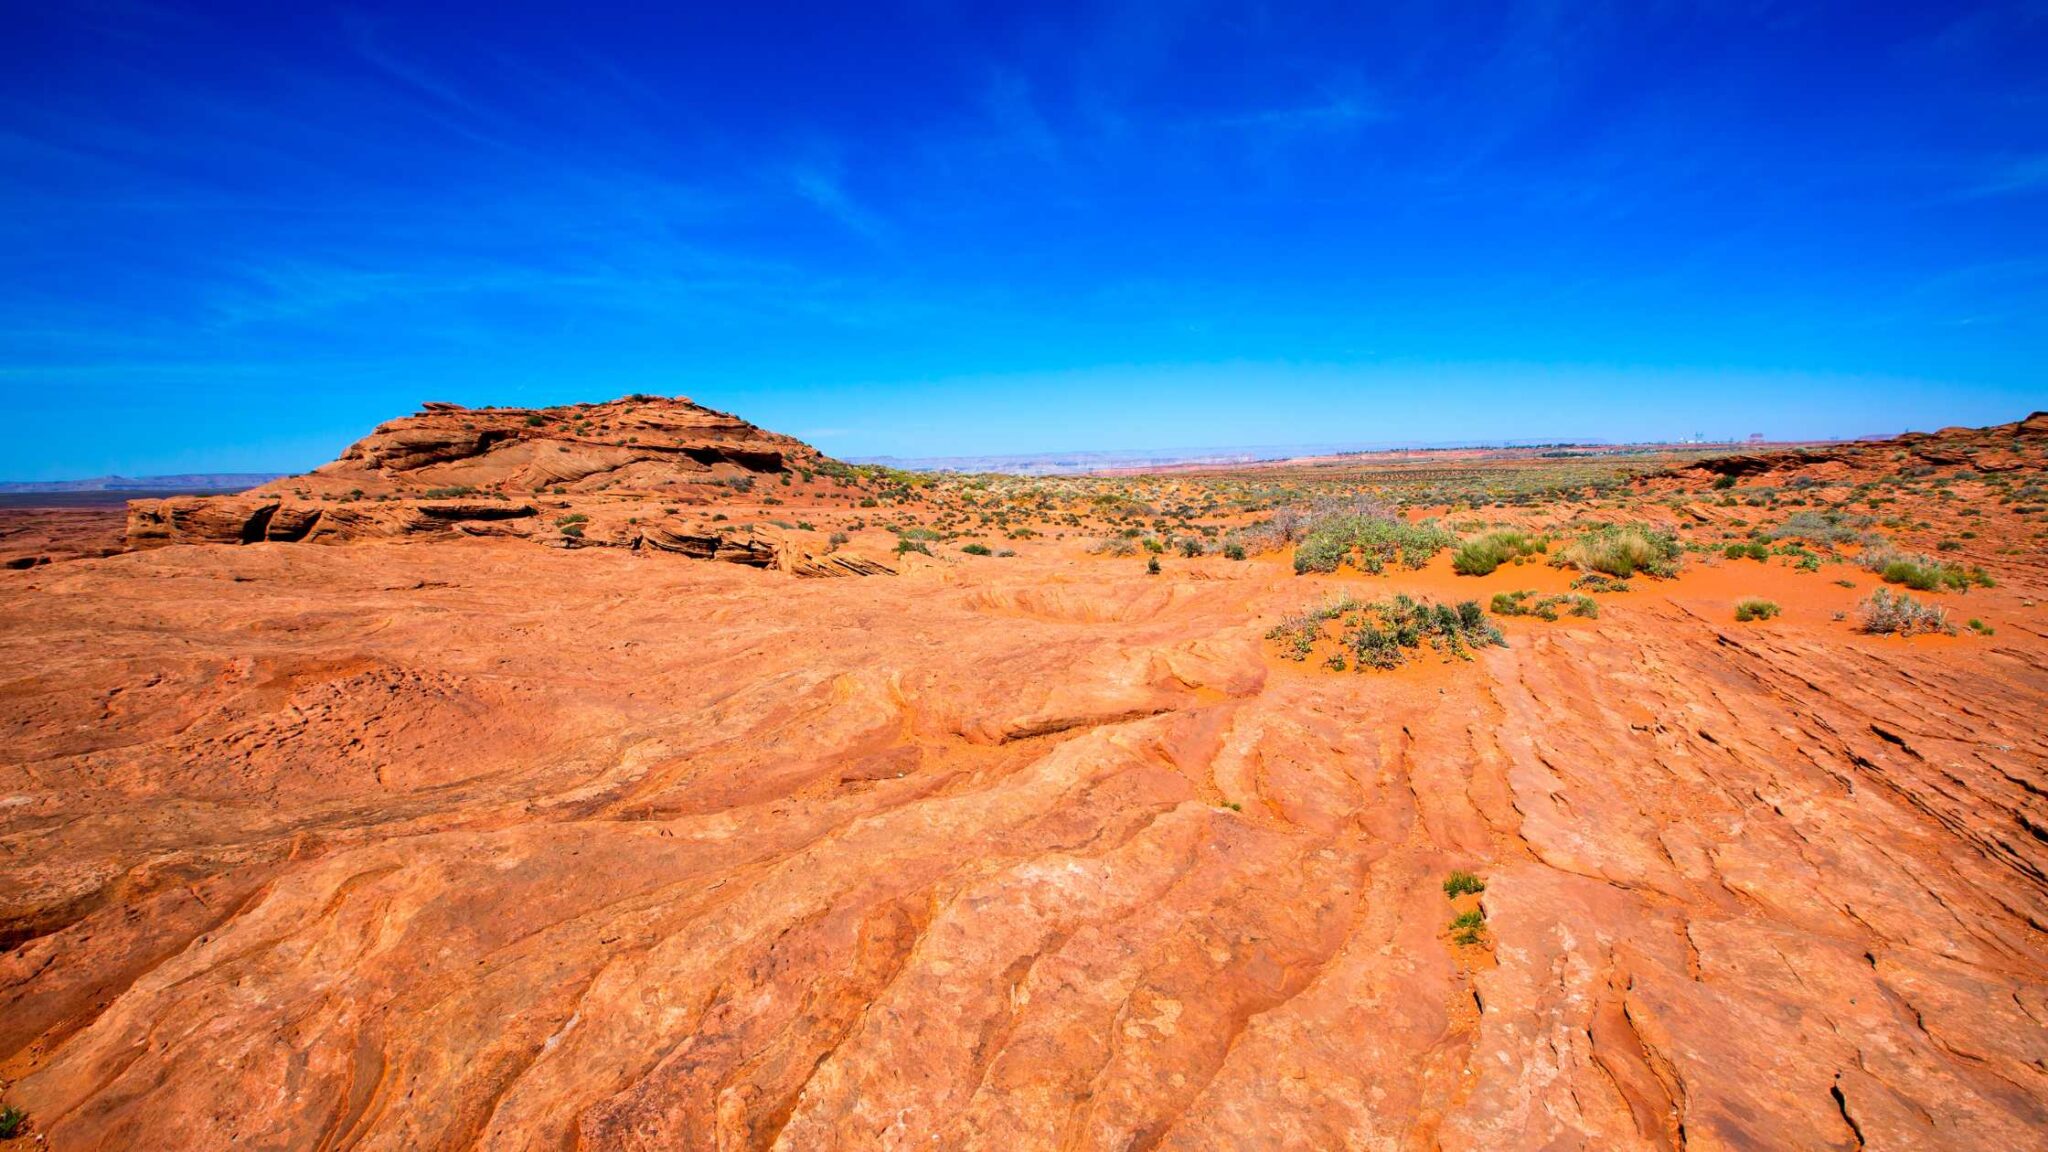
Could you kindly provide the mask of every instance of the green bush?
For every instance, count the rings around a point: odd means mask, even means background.
[[[1768,560],[1770,549],[1762,543],[1752,541],[1745,543],[1730,543],[1724,550],[1724,555],[1727,559],[1734,560],[1748,558],[1760,561]]]
[[[960,550],[966,554],[978,556],[992,556],[992,551],[988,546],[975,542],[963,546]]]
[[[1597,526],[1587,531],[1558,551],[1551,561],[1554,566],[1568,566],[1625,579],[1640,573],[1662,578],[1675,576],[1679,566],[1682,547],[1670,532],[1639,524]]]
[[[1735,604],[1735,619],[1739,622],[1748,622],[1771,619],[1780,614],[1780,607],[1774,602],[1758,598],[1744,598]]]
[[[1358,570],[1378,575],[1390,563],[1397,562],[1409,568],[1422,568],[1437,552],[1457,544],[1457,538],[1431,520],[1412,525],[1377,505],[1361,502],[1322,509],[1310,516],[1294,555],[1296,574],[1334,572],[1347,563]]]
[[[1484,882],[1470,871],[1457,870],[1451,872],[1442,885],[1447,897],[1454,898],[1466,894],[1483,892],[1485,888]]]
[[[1589,596],[1581,594],[1559,594],[1530,599],[1536,595],[1533,590],[1519,590],[1512,592],[1498,593],[1491,599],[1490,610],[1497,616],[1532,616],[1548,621],[1558,620],[1560,608],[1572,616],[1592,619],[1598,617],[1598,604]]]
[[[1283,619],[1266,637],[1282,644],[1284,656],[1304,661],[1325,636],[1325,622],[1339,620],[1338,647],[1354,670],[1391,669],[1404,663],[1408,652],[1425,644],[1446,655],[1468,660],[1470,647],[1505,646],[1506,641],[1488,621],[1476,600],[1453,605],[1417,601],[1405,595],[1368,603],[1359,602],[1344,595],[1319,608],[1306,609]]]
[[[11,1140],[20,1135],[27,1123],[27,1114],[16,1106],[0,1107],[0,1140]]]
[[[1867,549],[1859,559],[1863,567],[1877,574],[1885,583],[1900,584],[1917,591],[1934,591],[1945,590],[1966,591],[1973,586],[1989,588],[1996,584],[1983,568],[1974,566],[1969,568],[1937,561],[1921,555],[1901,552],[1885,544]]]
[[[1453,554],[1453,570],[1461,575],[1483,576],[1492,573],[1503,564],[1544,553],[1548,546],[1548,539],[1516,531],[1500,531],[1465,542]]]
[[[1450,926],[1455,941],[1461,945],[1479,944],[1485,921],[1484,913],[1476,908],[1461,913],[1453,919]]]

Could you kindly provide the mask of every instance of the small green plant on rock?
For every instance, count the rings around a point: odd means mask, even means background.
[[[1481,942],[1481,934],[1485,924],[1485,915],[1480,909],[1471,909],[1457,915],[1450,924],[1455,942],[1461,945],[1475,945]]]
[[[1462,895],[1482,892],[1486,889],[1484,882],[1473,873],[1463,870],[1453,870],[1443,884],[1443,889],[1447,896],[1454,899]]]

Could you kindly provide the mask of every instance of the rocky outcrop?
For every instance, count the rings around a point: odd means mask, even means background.
[[[427,404],[418,414],[384,424],[312,475],[270,484],[266,490],[355,484],[373,492],[382,488],[554,488],[558,486],[652,490],[713,476],[778,474],[799,467],[815,467],[823,458],[813,447],[688,400],[637,396],[604,404],[578,404],[556,408],[460,408],[454,404]]]
[[[1830,481],[1863,481],[1915,467],[1964,468],[1987,474],[2013,472],[2034,466],[2048,445],[2048,412],[2037,412],[2018,422],[1982,428],[1950,427],[1931,433],[1906,433],[1890,439],[1850,442],[1816,447],[1736,454],[1694,461],[1670,470],[1664,475],[1687,483],[1726,477],[1759,483],[1782,483],[1799,476]]]
[[[713,510],[741,506],[757,483],[785,487],[794,476],[808,481],[834,465],[807,444],[683,399],[636,396],[605,404],[540,408],[469,409],[434,401],[412,416],[387,423],[312,473],[278,480],[239,495],[131,501],[125,542],[131,550],[177,544],[344,543],[458,536],[516,536],[573,548],[609,546],[723,561],[808,576],[889,574],[896,570],[884,560],[815,551],[770,532],[753,533]],[[557,529],[600,518],[602,530],[552,531],[533,500],[547,497]],[[688,523],[672,518],[681,507],[704,510],[704,518]]]
[[[569,484],[595,485],[621,478],[636,465],[650,465],[631,475],[636,491],[699,477],[715,471],[771,474],[818,463],[823,458],[807,444],[680,398],[634,397],[608,403],[535,409],[513,408],[467,409],[444,403],[428,403],[419,414],[387,423],[350,447],[334,462],[301,479],[321,487],[344,481],[431,487],[486,486],[529,489]],[[266,486],[271,490],[295,483],[289,479]]]
[[[775,569],[802,577],[893,575],[899,570],[894,564],[863,552],[817,547],[815,533],[793,533],[773,529],[750,533],[694,530],[673,522],[648,526],[639,537],[637,545],[656,551]]]
[[[180,497],[129,502],[127,540],[130,549],[182,544],[229,544],[327,542],[463,534],[485,534],[487,526],[534,517],[534,505],[468,501],[397,501],[367,505],[344,502],[324,504],[252,496]]]

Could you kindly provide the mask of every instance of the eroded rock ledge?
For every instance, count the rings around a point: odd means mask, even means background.
[[[888,558],[838,552],[823,536],[788,528],[736,523],[723,513],[761,482],[781,486],[842,467],[802,442],[683,399],[636,396],[604,404],[555,407],[471,409],[431,402],[415,415],[386,423],[319,469],[235,495],[137,500],[129,503],[125,544],[132,550],[178,544],[339,543],[475,536],[517,537],[561,547],[619,547],[774,568],[805,576],[893,574],[897,566]]]

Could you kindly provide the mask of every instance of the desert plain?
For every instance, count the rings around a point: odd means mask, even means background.
[[[530,410],[433,406],[379,428],[328,467],[244,494],[0,515],[0,1102],[20,1112],[22,1142],[53,1149],[2024,1149],[2048,1143],[2048,419],[1810,447],[1415,452],[1079,477],[929,475],[844,465],[799,442],[678,399]]]

